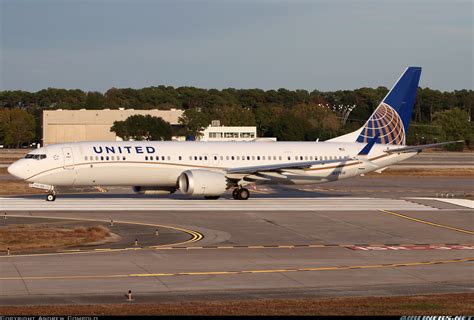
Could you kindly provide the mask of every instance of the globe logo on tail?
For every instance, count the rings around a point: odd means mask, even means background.
[[[405,132],[403,123],[397,112],[389,105],[385,103],[381,103],[364,126],[357,140],[359,142],[367,143],[372,138],[378,134],[377,143],[386,144],[405,145]]]

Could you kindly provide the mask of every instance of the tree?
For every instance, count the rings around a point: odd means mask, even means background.
[[[99,92],[88,92],[87,95],[85,102],[85,106],[84,104],[85,109],[101,109],[104,107],[105,103],[105,97]]]
[[[185,127],[186,134],[191,135],[197,137],[201,135],[201,131],[209,125],[211,121],[209,114],[203,112],[196,108],[190,108],[192,109],[187,109],[179,119],[179,123]]]
[[[149,115],[133,115],[122,121],[116,121],[110,130],[125,140],[151,140],[155,141],[164,140],[171,140],[172,129],[170,124],[159,117],[153,117]]]
[[[22,109],[18,108],[4,108],[0,110],[0,143],[9,147],[19,147],[23,144],[32,142],[35,137],[35,120],[33,115]]]
[[[433,114],[434,123],[442,128],[446,136],[446,141],[465,140],[469,140],[472,133],[472,127],[469,121],[469,114],[466,112],[458,108],[455,108],[451,110],[440,111]],[[447,149],[452,150],[462,150],[463,146],[462,144],[454,144],[446,147]]]

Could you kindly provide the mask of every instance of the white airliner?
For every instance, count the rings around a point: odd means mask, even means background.
[[[34,150],[8,167],[9,173],[30,183],[31,187],[45,189],[48,193],[46,199],[53,202],[56,197],[56,188],[64,186],[73,187],[93,186],[97,187],[116,186],[131,186],[136,193],[155,194],[173,193],[178,190],[189,196],[203,196],[207,199],[217,199],[230,188],[234,199],[245,200],[251,195],[246,186],[257,184],[315,184],[353,177],[373,171],[380,171],[391,165],[412,157],[425,148],[444,144],[406,147],[405,141],[421,73],[420,67],[408,67],[363,127],[354,132],[323,142],[161,142],[156,141],[82,142],[51,145]]]

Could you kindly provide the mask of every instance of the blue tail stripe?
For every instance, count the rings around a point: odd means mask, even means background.
[[[418,87],[421,74],[421,67],[409,67],[395,85],[386,96],[383,102],[389,105],[397,111],[404,125],[405,133],[407,133],[412,114],[412,112]]]
[[[408,67],[377,108],[363,127],[356,141],[361,142],[365,142],[369,141],[377,134],[379,135],[376,143],[393,144],[405,144],[407,134],[412,114],[417,91],[421,74],[421,67]]]

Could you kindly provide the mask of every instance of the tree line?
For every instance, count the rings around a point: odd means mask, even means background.
[[[211,120],[218,119],[224,125],[256,125],[260,136],[273,136],[281,140],[324,140],[356,129],[361,127],[389,90],[385,87],[332,91],[328,92],[284,89],[272,90],[230,88],[221,90],[186,87],[157,86],[139,89],[123,88],[110,88],[106,93],[50,88],[36,92],[18,91],[0,91],[0,112],[6,113],[17,108],[33,117],[33,124],[25,118],[23,130],[34,134],[27,134],[23,137],[11,137],[14,125],[0,118],[0,144],[11,146],[40,140],[41,134],[40,118],[43,110],[66,109],[114,109],[123,108],[146,109],[185,109],[185,114],[181,120],[186,134],[196,134],[200,128],[208,126]],[[443,140],[452,138],[454,133],[446,128],[445,122],[453,121],[461,123],[462,138],[469,143],[473,138],[473,128],[470,121],[473,115],[474,90],[458,90],[450,92],[443,92],[426,88],[419,88],[413,114],[413,120],[409,135],[409,143],[420,143],[424,141]],[[331,109],[331,106],[355,106],[345,122],[341,121],[341,115]]]

